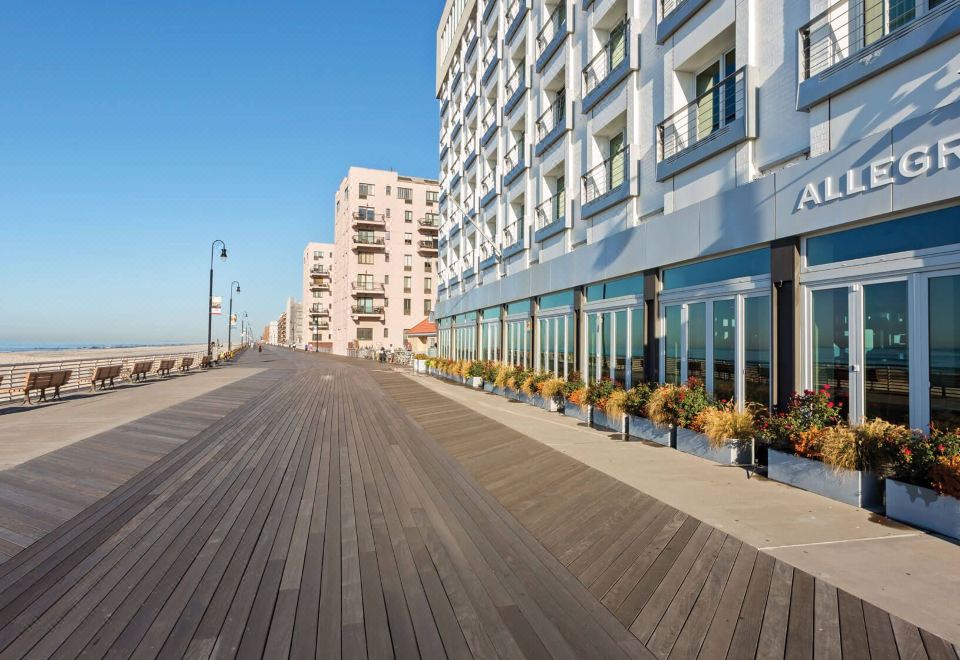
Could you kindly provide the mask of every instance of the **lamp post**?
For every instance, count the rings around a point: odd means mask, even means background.
[[[247,340],[247,323],[246,319],[248,318],[247,312],[244,312],[243,315],[242,320],[243,346],[246,346]]]
[[[211,246],[211,253],[209,279],[208,310],[208,332],[207,353],[208,357],[212,357],[212,314],[213,282],[213,269],[215,248],[218,243],[222,246],[220,257],[221,261],[226,261],[227,257],[227,251],[225,244],[222,240],[216,239]]]
[[[232,349],[232,314],[233,294],[234,292],[239,293],[241,292],[239,283],[236,281],[231,281],[231,289],[229,306],[228,327],[228,354]],[[236,286],[235,291],[234,290],[234,285]]]

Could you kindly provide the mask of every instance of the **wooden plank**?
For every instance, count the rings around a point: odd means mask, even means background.
[[[815,581],[813,576],[796,568],[793,575],[792,592],[790,603],[785,652],[785,657],[789,660],[800,660],[814,657],[815,615]]]
[[[737,558],[723,592],[715,614],[697,656],[705,659],[726,657],[732,640],[758,555],[758,550],[742,543]]]
[[[826,660],[841,660],[841,637],[837,589],[819,579],[815,579],[814,629],[814,657]]]
[[[920,628],[920,632],[926,652],[930,660],[957,660],[957,655],[953,647],[943,639]]]
[[[928,658],[924,645],[923,640],[917,627],[896,616],[891,615],[891,622],[897,644],[899,656],[903,660],[927,660]]]
[[[759,553],[743,602],[739,619],[726,657],[733,659],[754,657],[757,652],[761,628],[774,570],[775,562],[773,557],[764,553]]]
[[[840,622],[842,655],[845,660],[857,660],[869,658],[869,646],[863,614],[862,601],[846,592],[838,589],[838,610]]]
[[[863,613],[869,644],[870,658],[879,659],[899,660],[899,654],[891,622],[890,615],[870,603],[863,601]]]

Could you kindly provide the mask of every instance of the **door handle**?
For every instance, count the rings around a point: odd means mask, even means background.
[[[860,365],[850,365],[850,372],[855,373],[860,371]]]

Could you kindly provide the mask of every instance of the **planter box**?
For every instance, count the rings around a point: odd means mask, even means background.
[[[554,398],[545,398],[539,395],[533,396],[531,402],[534,405],[550,412],[560,412],[560,402]]]
[[[516,398],[520,402],[532,405],[536,405],[533,400],[533,397],[523,392],[518,390]]]
[[[504,392],[504,396],[509,399],[515,400],[519,400],[520,392],[519,390],[515,390],[508,387],[503,388]]]
[[[875,511],[883,511],[883,481],[871,472],[844,470],[837,471],[824,463],[775,450],[768,449],[768,478],[819,494],[825,497],[854,506]]]
[[[598,409],[594,409],[591,422],[591,425],[595,428],[612,431],[618,433],[625,434],[627,430],[626,427],[626,416],[621,414],[618,419]]]
[[[414,361],[414,372],[417,374],[426,374],[427,372],[426,360],[416,359]]]
[[[686,428],[676,428],[676,449],[718,463],[730,465],[753,465],[753,443],[739,445],[732,441],[722,448],[714,448],[706,436]]]
[[[481,389],[484,384],[482,377],[468,377],[466,380],[468,385],[472,388],[477,389]]]
[[[484,381],[483,386],[484,391],[490,393],[495,393],[495,388],[493,384],[493,383],[488,382]]]
[[[960,500],[948,495],[942,495],[931,489],[908,484],[891,479],[886,479],[886,515],[890,518],[952,538],[960,540]]]
[[[592,408],[590,405],[583,408],[574,404],[566,403],[563,408],[563,415],[575,418],[585,423],[589,424],[592,416]]]
[[[648,419],[643,417],[628,415],[627,420],[628,435],[631,437],[650,441],[665,446],[670,447],[674,447],[673,434],[672,428],[659,426]]]

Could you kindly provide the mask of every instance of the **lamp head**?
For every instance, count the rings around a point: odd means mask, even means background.
[[[220,257],[221,261],[225,262],[228,259],[227,250],[224,246],[221,251]]]
[[[237,284],[237,286],[235,290],[236,293],[240,293],[241,291],[239,284]]]

